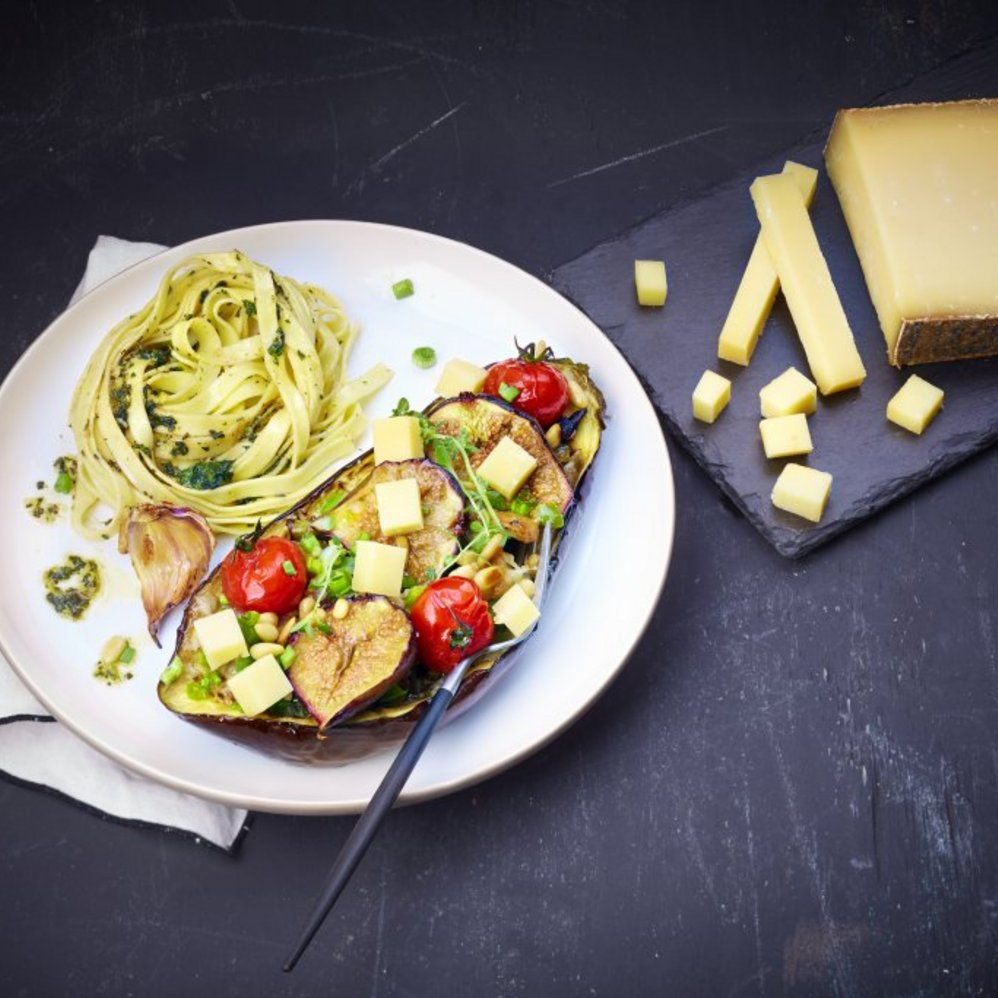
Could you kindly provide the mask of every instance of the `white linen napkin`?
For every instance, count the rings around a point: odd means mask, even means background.
[[[17,781],[48,789],[119,821],[155,825],[186,832],[230,851],[245,826],[247,811],[216,804],[166,787],[132,773],[108,759],[59,724],[25,688],[4,658],[0,655],[0,771]],[[156,244],[131,242],[101,235],[91,250],[83,279],[73,296],[71,303],[114,274],[164,249]]]

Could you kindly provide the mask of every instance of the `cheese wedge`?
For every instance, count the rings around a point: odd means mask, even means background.
[[[843,110],[836,117],[825,152],[828,173],[840,201],[886,343],[889,361],[896,366],[998,354],[998,99]]]
[[[846,317],[813,228],[798,186],[792,178],[784,173],[756,178],[750,189],[760,223],[763,238],[803,346],[813,378],[824,395],[856,387],[865,379],[866,373]]]
[[[718,358],[745,366],[750,361],[779,289],[779,281],[760,233],[755,243],[720,335],[718,343]],[[819,171],[792,161],[786,161],[782,172],[790,175],[798,186],[806,206],[811,205]]]

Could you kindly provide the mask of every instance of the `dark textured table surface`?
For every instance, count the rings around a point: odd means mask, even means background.
[[[290,978],[278,966],[352,819],[256,815],[233,856],[163,830],[121,826],[36,789],[0,781],[0,993],[7,995],[341,994],[345,995],[984,994],[998,991],[998,654],[996,650],[998,459],[987,451],[799,562],[785,561],[737,514],[685,452],[672,446],[679,516],[670,578],[647,632],[615,684],[576,725],[534,757],[477,787],[393,814],[314,946]],[[743,172],[829,123],[838,107],[863,103],[998,33],[994,4],[407,3],[179,2],[5,5],[0,83],[0,291],[5,311],[2,372],[65,305],[97,234],[168,243],[255,222],[312,217],[371,219],[435,231],[482,247],[542,276],[643,219]]]

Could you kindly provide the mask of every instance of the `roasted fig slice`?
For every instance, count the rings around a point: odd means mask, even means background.
[[[413,664],[416,648],[414,629],[405,611],[383,596],[344,599],[345,612],[341,615],[325,613],[319,623],[295,634],[292,646],[295,654],[288,676],[299,699],[322,729],[347,718],[378,698],[405,676]]]
[[[534,457],[538,463],[528,482],[532,500],[539,504],[549,504],[564,512],[573,500],[573,488],[545,438],[544,432],[535,420],[517,411],[501,400],[491,396],[467,394],[445,401],[429,409],[428,416],[439,432],[457,437],[463,430],[474,448],[470,455],[471,466],[476,470],[502,438],[508,437]]]
[[[464,499],[458,484],[447,471],[427,459],[398,462],[384,462],[375,467],[368,478],[340,503],[330,514],[312,523],[318,531],[327,528],[350,549],[360,537],[383,543],[398,543],[397,539],[388,538],[381,531],[376,495],[376,485],[413,477],[418,482],[423,510],[424,525],[421,530],[403,535],[408,551],[406,570],[411,577],[421,580],[438,576],[443,566],[458,550],[458,538],[463,526]]]

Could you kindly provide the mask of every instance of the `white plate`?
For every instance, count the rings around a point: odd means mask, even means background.
[[[539,628],[514,667],[472,709],[436,733],[400,800],[412,803],[468,786],[506,768],[540,747],[580,716],[615,676],[639,638],[658,600],[669,563],[674,527],[674,496],[670,461],[656,415],[637,379],[616,349],[584,315],[542,282],[494,256],[435,235],[363,222],[299,221],[246,228],[203,238],[162,253],[103,284],[59,317],[24,354],[0,389],[0,480],[4,482],[0,503],[5,556],[0,562],[0,647],[26,684],[54,715],[98,750],[137,772],[180,790],[249,809],[302,814],[359,812],[391,761],[388,752],[335,768],[305,766],[271,758],[186,723],[160,706],[155,693],[157,677],[170,658],[179,611],[167,618],[161,651],[147,638],[135,575],[111,542],[91,546],[73,534],[66,517],[49,526],[32,519],[22,505],[40,479],[52,484],[54,458],[73,451],[67,420],[68,401],[85,362],[107,329],[148,300],[166,269],[192,253],[237,248],[281,273],[321,285],[339,295],[363,329],[349,367],[353,374],[382,359],[396,371],[394,379],[369,406],[370,417],[387,416],[401,395],[420,407],[431,399],[439,368],[423,372],[410,362],[412,348],[434,346],[441,362],[455,355],[483,364],[512,354],[514,343],[545,339],[559,353],[587,363],[606,396],[610,422]],[[79,624],[59,619],[45,601],[42,572],[72,551],[93,555],[104,567],[106,590]],[[129,634],[139,647],[132,681],[109,688],[91,677],[100,647],[110,634]],[[390,285],[408,276],[417,292],[396,302]],[[626,284],[626,274],[606,277]]]

